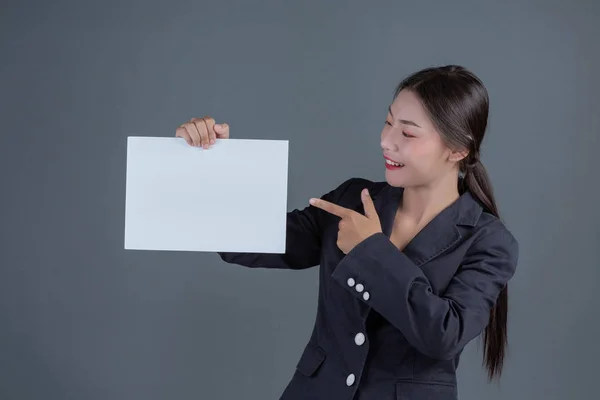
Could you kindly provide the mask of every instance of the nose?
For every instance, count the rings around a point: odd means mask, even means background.
[[[380,142],[381,148],[385,151],[390,152],[394,152],[398,151],[398,146],[392,140],[392,135],[384,129],[384,130],[381,135],[381,144]]]

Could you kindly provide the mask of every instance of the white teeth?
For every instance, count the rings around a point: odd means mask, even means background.
[[[386,158],[386,163],[392,166],[402,166],[400,167],[404,166],[404,164],[398,163],[393,162],[387,159]]]

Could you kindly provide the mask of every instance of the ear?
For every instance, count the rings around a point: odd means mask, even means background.
[[[452,162],[456,162],[457,163],[467,157],[469,153],[468,150],[459,150],[461,151],[455,150],[450,151],[450,152],[448,160]]]

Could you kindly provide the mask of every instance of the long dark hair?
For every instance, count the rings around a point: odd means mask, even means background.
[[[479,78],[462,66],[453,65],[425,68],[405,78],[397,87],[394,94],[394,100],[401,90],[408,89],[417,95],[445,143],[451,148],[460,150],[467,149],[469,154],[461,162],[460,167],[459,192],[469,191],[483,206],[485,210],[499,218],[499,214],[492,188],[487,172],[480,160],[480,147],[487,127],[489,106],[489,97],[486,89]],[[484,362],[490,380],[501,375],[507,341],[507,323],[508,293],[505,285],[489,317],[489,321],[484,333]]]

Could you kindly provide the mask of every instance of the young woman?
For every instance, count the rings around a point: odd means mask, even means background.
[[[281,400],[393,399],[457,399],[456,371],[460,355],[467,343],[484,331],[484,360],[490,379],[500,375],[505,354],[507,311],[507,283],[515,271],[518,255],[518,243],[500,220],[486,171],[480,160],[480,147],[488,121],[488,94],[482,82],[471,72],[460,66],[449,65],[421,70],[404,79],[396,88],[381,134],[386,182],[374,182],[360,178],[351,178],[318,199],[311,199],[306,208],[289,212],[287,216],[287,249],[285,254],[219,253],[224,261],[249,267],[303,269],[320,265],[319,301],[315,327]],[[229,127],[206,117],[191,120],[177,129],[176,136],[184,138],[190,145],[209,147],[217,138],[229,138]]]

